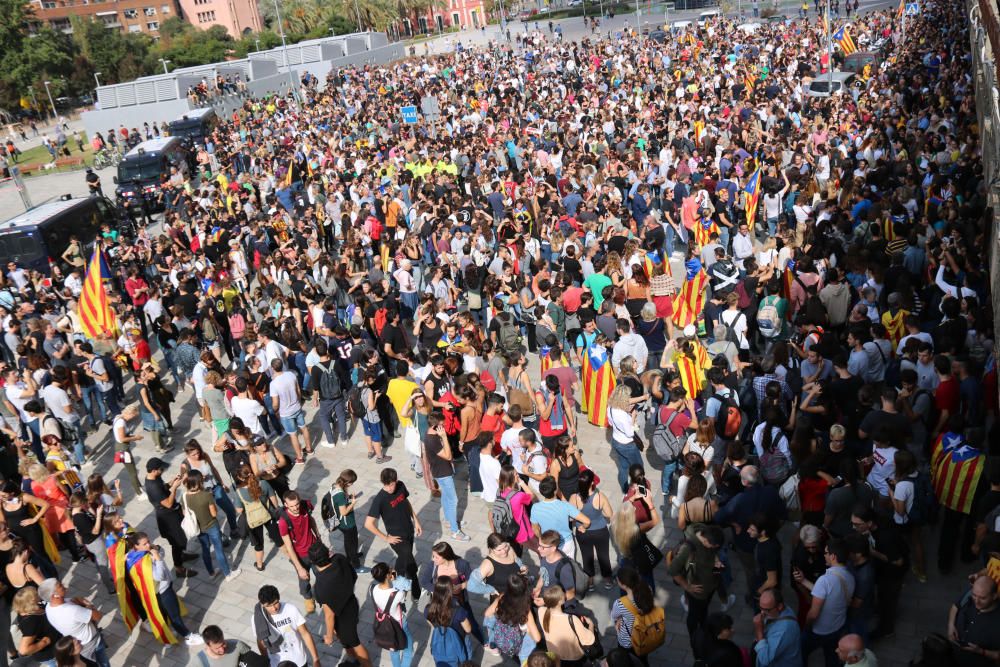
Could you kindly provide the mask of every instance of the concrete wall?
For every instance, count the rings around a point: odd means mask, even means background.
[[[81,114],[81,118],[88,136],[98,131],[105,135],[108,129],[116,129],[121,125],[131,128],[136,127],[141,129],[143,122],[168,122],[191,110],[187,99],[183,97],[175,100],[150,104],[128,106],[103,110],[86,111]]]

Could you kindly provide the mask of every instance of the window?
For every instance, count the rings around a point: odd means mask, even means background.
[[[152,31],[158,31],[159,29],[159,22],[157,21],[147,22],[147,30]]]
[[[215,21],[215,11],[207,11],[205,12],[198,12],[197,16],[199,23],[204,23],[211,22]]]
[[[124,17],[127,19],[135,19],[138,17],[138,13],[136,9],[125,9],[123,12]]]
[[[151,17],[156,16],[156,8],[154,7],[147,7],[144,9],[144,13],[146,17]]]
[[[141,31],[141,25],[137,24],[133,24],[128,26],[129,32],[132,33],[137,33]]]
[[[170,9],[169,5],[162,5],[160,9],[161,13],[164,14],[168,14],[170,13]]]
[[[455,26],[459,26],[460,24],[460,18],[458,13],[453,11],[452,16],[452,25]]]
[[[45,9],[53,9],[57,7],[56,2],[50,1],[46,1],[42,3],[42,7]]]

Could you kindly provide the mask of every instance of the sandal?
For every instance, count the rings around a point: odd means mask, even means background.
[[[264,565],[258,565],[254,562],[254,568],[258,571],[262,572],[266,570]]]
[[[299,456],[295,458],[295,463],[300,464],[304,464],[305,461],[304,458],[305,457]]]

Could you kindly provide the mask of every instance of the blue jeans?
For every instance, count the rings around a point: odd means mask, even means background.
[[[408,622],[405,614],[402,619],[402,628],[407,639],[407,644],[405,648],[401,650],[393,650],[389,652],[392,667],[410,667],[413,659],[413,639],[408,627]]]
[[[178,371],[173,349],[167,348],[161,348],[164,355],[165,362],[168,367],[177,386],[181,386],[182,382],[181,377]]]
[[[106,409],[104,403],[101,399],[99,390],[96,385],[92,385],[81,388],[81,395],[87,418],[93,427],[99,422],[107,419]],[[97,418],[94,417],[94,407],[97,406]]]
[[[235,507],[227,493],[223,489],[221,484],[216,484],[212,490],[213,495],[216,505],[225,513],[228,524],[228,531],[231,536],[236,534],[237,528],[237,515]]]
[[[337,422],[337,428],[340,440],[347,440],[347,417],[345,400],[342,397],[338,399],[320,399],[319,404],[318,417],[326,442],[335,443],[338,439],[334,434],[332,423],[332,418],[335,417]]]
[[[615,455],[614,459],[617,467],[617,480],[623,493],[627,493],[629,480],[628,473],[629,467],[634,464],[644,465],[641,454],[635,444],[622,444],[612,440],[611,447]]]
[[[179,601],[176,592],[171,585],[164,591],[156,595],[161,607],[166,613],[169,620],[175,631],[183,637],[187,637],[191,633],[185,624],[182,618]]]
[[[223,550],[222,537],[217,523],[198,535],[199,542],[201,545],[201,553],[204,564],[209,575],[214,575],[215,569],[212,563],[211,553],[213,546],[215,551],[215,559],[223,575],[227,576],[232,573]]]
[[[661,478],[661,489],[665,495],[669,495],[670,491],[670,480],[674,472],[679,465],[677,461],[672,462],[674,463],[665,463]]]
[[[451,527],[452,532],[459,532],[460,526],[457,517],[457,494],[453,476],[448,476],[435,479],[441,489],[441,502],[445,518]]]
[[[105,419],[111,418],[112,419],[120,414],[121,410],[116,394],[116,390],[114,389],[106,392],[99,391],[100,400],[98,404],[102,404],[102,412],[105,416]]]
[[[98,663],[99,667],[112,667],[107,652],[107,644],[102,634],[99,634],[98,646],[95,650],[93,657],[93,660]]]

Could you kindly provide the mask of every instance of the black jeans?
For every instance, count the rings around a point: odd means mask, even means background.
[[[341,526],[341,531],[343,535],[344,548],[344,552],[353,569],[357,569],[361,566],[360,559],[358,555],[359,535],[357,528],[345,528]]]
[[[903,584],[903,575],[880,577],[877,582],[877,589],[878,633],[894,633],[899,601]]]
[[[190,633],[181,616],[179,601],[176,593],[171,585],[164,591],[157,594],[158,601],[168,617],[173,628],[183,637],[187,637]]]
[[[610,536],[607,526],[599,529],[576,534],[583,568],[590,577],[596,576],[595,563],[595,554],[602,578],[606,580],[610,580],[612,573],[610,558]]]
[[[412,584],[411,594],[415,600],[420,598],[421,593],[421,589],[418,577],[417,566],[413,552],[414,548],[413,537],[404,537],[396,544],[390,545],[397,557],[395,564],[395,568],[397,573],[405,576],[411,580]]]
[[[310,600],[314,598],[313,592],[311,586],[311,577],[312,565],[308,557],[298,555],[298,560],[307,573],[307,578],[304,580],[295,575],[298,581],[298,586],[300,594],[305,600]]]
[[[959,545],[960,558],[965,562],[971,562],[975,559],[970,549],[973,543],[975,525],[968,515],[948,508],[942,507],[941,525],[938,556],[938,567],[941,572],[949,572],[952,568],[954,561],[956,545]]]
[[[685,593],[688,604],[688,611],[686,622],[693,653],[696,659],[701,659],[700,648],[697,644],[696,639],[698,635],[697,630],[706,623],[712,595],[703,600],[698,599],[687,593]]]

